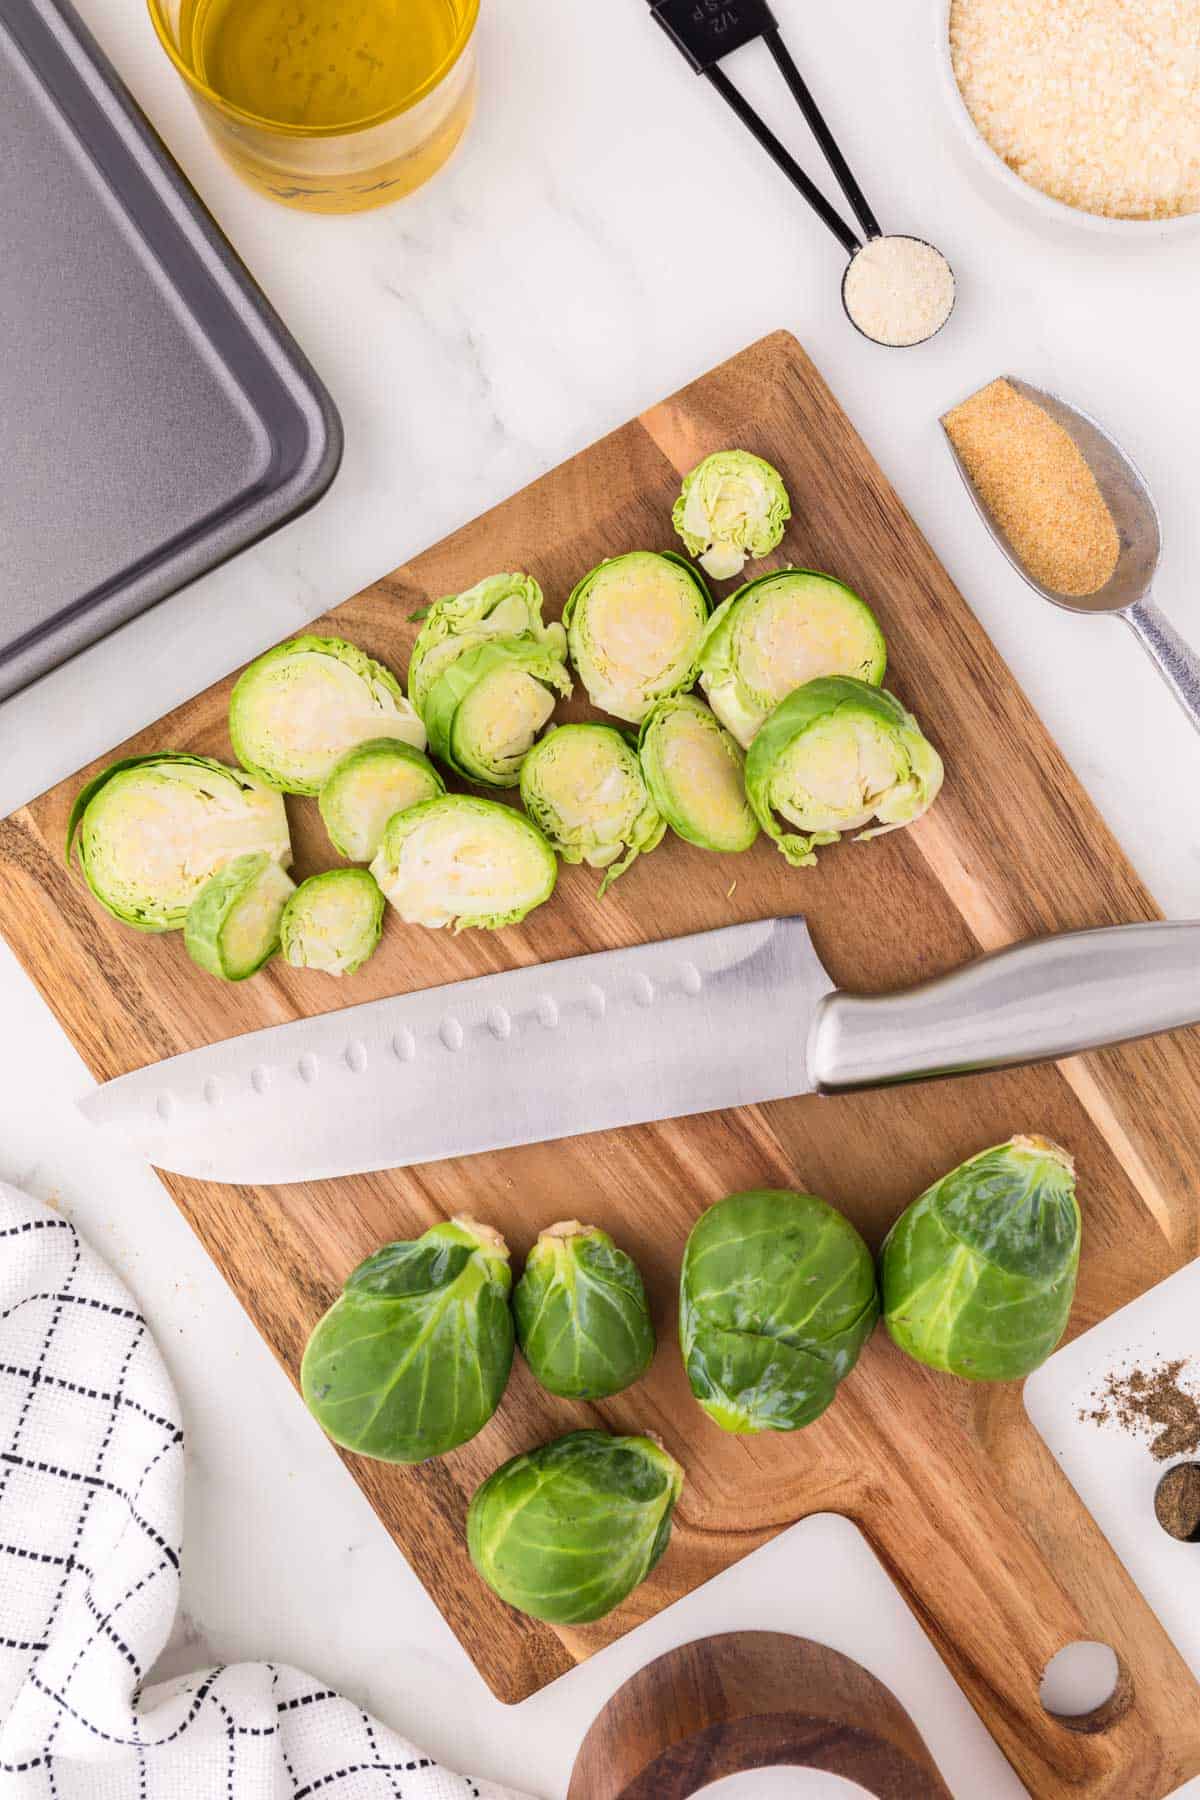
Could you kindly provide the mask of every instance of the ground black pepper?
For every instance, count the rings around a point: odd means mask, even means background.
[[[1151,1456],[1160,1461],[1195,1455],[1200,1449],[1200,1398],[1180,1384],[1180,1377],[1187,1365],[1186,1358],[1164,1362],[1151,1369],[1109,1373],[1092,1397],[1092,1405],[1079,1409],[1080,1420],[1100,1425],[1114,1423],[1133,1435],[1149,1436]]]

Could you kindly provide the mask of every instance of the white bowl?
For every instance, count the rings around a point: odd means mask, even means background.
[[[1200,229],[1200,210],[1166,219],[1114,218],[1077,208],[1048,195],[1014,172],[985,139],[967,108],[953,71],[949,31],[952,0],[934,0],[933,8],[936,32],[935,53],[948,114],[959,142],[966,148],[972,161],[997,190],[1005,190],[1051,225],[1065,225],[1124,242],[1160,243],[1165,239],[1185,236]]]

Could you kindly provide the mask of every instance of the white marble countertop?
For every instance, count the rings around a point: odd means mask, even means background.
[[[995,206],[952,144],[934,66],[937,0],[862,0],[851,9],[776,1],[790,41],[887,225],[935,239],[956,264],[961,296],[953,324],[934,345],[900,355],[864,344],[839,311],[840,256],[784,183],[648,23],[644,0],[484,0],[481,109],[465,148],[430,188],[392,209],[346,221],[291,215],[242,188],[213,153],[136,0],[76,0],[92,28],[331,388],[346,423],[346,461],[331,494],[312,513],[0,709],[0,815],[229,669],[762,333],[785,324],[803,339],[1169,915],[1192,914],[1200,875],[1195,799],[1200,743],[1124,630],[1045,608],[987,543],[938,441],[937,413],[991,376],[1011,370],[1075,398],[1103,418],[1145,469],[1162,510],[1166,547],[1159,599],[1177,624],[1199,638],[1200,509],[1194,505],[1196,241],[1119,245]],[[494,1702],[148,1169],[98,1146],[73,1111],[87,1074],[0,943],[0,1174],[67,1209],[134,1285],[182,1390],[190,1434],[185,1606],[167,1666],[267,1655],[316,1670],[450,1761],[558,1797],[586,1723],[622,1677],[667,1644],[733,1623],[810,1631],[869,1663],[906,1700],[955,1790],[986,1800],[1020,1791],[856,1534],[838,1521],[810,1523],[520,1709]],[[1140,1490],[1104,1523],[1148,1588],[1164,1585]],[[1088,1450],[1089,1475],[1070,1463],[1066,1412],[1045,1402],[1038,1416],[1086,1495],[1124,1464],[1127,1446]],[[1122,1343],[1120,1320],[1070,1351],[1072,1384]]]

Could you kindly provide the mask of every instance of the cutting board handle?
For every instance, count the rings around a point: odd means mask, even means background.
[[[1170,921],[1095,929],[1042,938],[1004,949],[913,989],[895,995],[868,997],[832,993],[818,1005],[809,1046],[809,1072],[818,1091],[832,1093],[1054,1060],[1200,1022],[1200,922]]]

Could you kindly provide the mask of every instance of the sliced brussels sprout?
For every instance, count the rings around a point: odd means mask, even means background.
[[[686,476],[673,512],[673,524],[688,550],[714,580],[725,580],[740,574],[748,557],[761,558],[777,548],[792,510],[781,475],[770,463],[751,453],[737,449],[711,453]]]
[[[304,635],[274,648],[249,665],[236,682],[230,700],[229,729],[235,753],[242,766],[272,787],[288,793],[316,795],[340,759],[358,744],[383,737],[396,738],[422,749],[426,742],[425,728],[394,675],[355,646],[341,639]]]
[[[910,713],[888,692],[845,676],[810,681],[780,704],[751,744],[746,763],[746,791],[760,823],[793,867],[812,865],[814,847],[837,842],[846,831],[866,840],[913,822],[933,804],[943,784],[943,763]],[[780,820],[799,829],[789,833]]]
[[[599,890],[601,896],[641,853],[654,849],[665,833],[665,822],[651,800],[636,751],[619,730],[600,724],[567,724],[548,733],[527,755],[521,773],[521,797],[531,817],[566,862],[607,870]]]
[[[467,781],[499,789],[516,786],[524,757],[553,713],[557,694],[569,698],[573,687],[567,666],[553,652],[531,641],[498,639],[483,643],[455,658],[432,683],[424,703],[432,751]]]
[[[683,1469],[649,1436],[616,1437],[602,1430],[580,1430],[502,1464],[474,1494],[467,1515],[468,1550],[477,1572],[504,1601],[530,1616],[557,1624],[583,1624],[603,1617],[624,1601],[652,1570],[669,1544],[672,1514],[683,1485]]]
[[[431,1228],[414,1241],[389,1243],[351,1272],[342,1295],[316,1325],[304,1352],[300,1372],[301,1392],[309,1409],[328,1436],[344,1448],[389,1463],[415,1463],[447,1453],[474,1437],[493,1415],[507,1384],[514,1350],[507,1246],[497,1232],[468,1218],[456,1218]]]
[[[760,828],[746,795],[743,752],[737,742],[701,701],[690,695],[679,695],[658,702],[644,721],[639,740],[642,768],[654,803],[678,836],[700,847],[719,852],[741,852],[751,847]]]
[[[841,1380],[851,1371],[880,1314],[872,1255],[856,1230],[839,1212],[815,1196],[788,1191],[756,1190],[733,1195],[708,1209],[693,1228],[685,1250],[680,1286],[680,1336],[687,1374],[696,1399],[718,1426],[731,1433],[796,1430],[812,1423],[828,1407]]]
[[[542,624],[543,593],[538,583],[530,576],[517,572],[488,576],[467,591],[435,600],[425,613],[422,627],[413,648],[408,671],[409,694],[418,711],[424,715],[428,693],[437,677],[457,656],[481,643],[497,638],[529,640],[561,662],[566,654],[566,634],[560,623]]]
[[[209,973],[229,981],[242,981],[259,970],[280,948],[280,920],[295,886],[280,864],[261,851],[237,858],[210,879],[191,902],[184,925],[184,944],[193,961]]]
[[[318,805],[328,834],[335,850],[352,862],[369,862],[378,850],[386,824],[394,814],[445,792],[443,779],[423,752],[400,740],[383,738],[360,744],[337,763],[319,794]]]
[[[314,875],[299,885],[285,907],[280,924],[280,940],[285,959],[292,967],[316,970],[338,977],[356,972],[376,950],[382,930],[384,897],[372,875],[362,868],[340,868]]]
[[[555,853],[540,831],[519,813],[496,802],[464,795],[445,795],[392,817],[370,871],[385,895],[404,921],[429,927],[498,929],[519,922],[552,894],[558,873]]]
[[[917,1361],[971,1381],[1023,1380],[1048,1358],[1065,1333],[1075,1290],[1082,1228],[1071,1156],[1045,1138],[1020,1136],[975,1156],[937,1181],[901,1215],[884,1242],[880,1263],[885,1325],[896,1344]]]
[[[671,553],[633,552],[604,561],[581,580],[570,596],[563,613],[571,659],[593,703],[608,714],[639,725],[657,698],[689,688],[695,677],[696,661],[711,603],[703,581],[685,560]]]
[[[183,928],[192,901],[213,875],[240,856],[259,851],[286,868],[293,858],[283,798],[246,773],[209,758],[186,753],[164,752],[119,761],[98,774],[77,796],[69,820],[66,843],[68,860],[74,850],[86,881],[99,902],[117,919],[149,933]]]
[[[635,1263],[603,1230],[571,1220],[543,1229],[514,1290],[513,1301],[518,1343],[537,1381],[550,1392],[566,1398],[596,1400],[621,1392],[644,1374],[654,1355],[655,1337],[643,1283]]]
[[[886,644],[873,614],[859,596],[835,578],[815,571],[788,569],[759,577],[730,596],[712,615],[699,655],[700,682],[716,715],[746,749],[772,710],[798,687],[820,677],[844,674],[877,686],[882,682],[886,666]]]

